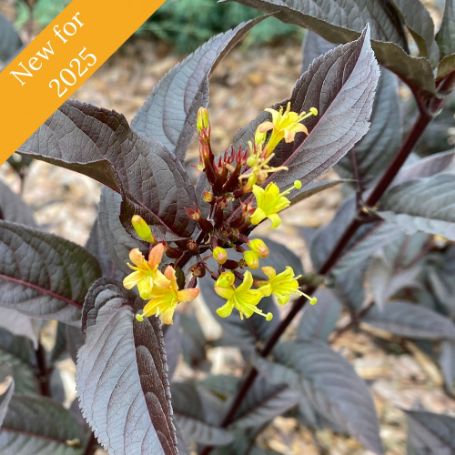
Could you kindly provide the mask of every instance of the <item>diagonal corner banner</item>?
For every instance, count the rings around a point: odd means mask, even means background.
[[[73,0],[19,55],[0,72],[0,94],[1,98],[0,117],[0,164],[5,161],[81,86],[166,0]]]

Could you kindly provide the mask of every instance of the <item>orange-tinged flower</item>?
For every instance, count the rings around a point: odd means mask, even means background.
[[[179,303],[193,301],[199,294],[199,289],[195,288],[190,288],[179,290],[175,270],[172,266],[168,266],[163,273],[157,270],[150,298],[142,312],[136,315],[136,320],[141,321],[146,317],[150,317],[154,315],[158,316],[164,324],[173,324],[173,316],[176,308]]]
[[[147,261],[138,248],[130,250],[129,257],[131,263],[128,263],[128,267],[134,271],[123,279],[123,284],[126,289],[131,289],[137,286],[140,297],[144,299],[150,298],[156,274],[164,252],[164,245],[160,243],[151,248]]]

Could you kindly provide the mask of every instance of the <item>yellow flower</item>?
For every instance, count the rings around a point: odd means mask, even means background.
[[[256,199],[256,209],[251,216],[250,220],[253,225],[257,225],[265,219],[267,218],[271,220],[273,228],[277,228],[281,223],[281,219],[278,213],[290,206],[291,203],[286,196],[294,189],[300,189],[302,184],[297,180],[292,188],[280,193],[279,186],[272,182],[267,185],[265,189],[254,184],[252,191]]]
[[[123,279],[123,286],[127,289],[131,289],[137,286],[140,297],[144,299],[150,298],[154,282],[154,278],[156,274],[164,252],[164,245],[160,243],[152,247],[147,261],[138,248],[130,250],[129,257],[132,264],[128,263],[128,267],[135,271]]]
[[[264,317],[269,321],[273,317],[272,313],[263,313],[257,306],[260,301],[263,297],[263,293],[257,289],[251,289],[253,284],[253,278],[251,272],[245,271],[243,282],[237,287],[235,287],[235,275],[230,270],[221,274],[215,283],[215,292],[221,297],[227,300],[223,306],[217,309],[217,313],[220,317],[225,318],[231,315],[232,311],[236,308],[239,313],[242,320],[244,317],[249,318],[255,313]]]
[[[266,145],[266,156],[269,156],[275,149],[278,144],[284,139],[286,143],[294,142],[296,134],[302,132],[308,135],[308,128],[300,122],[307,118],[318,114],[318,110],[314,107],[310,108],[309,112],[303,112],[299,113],[291,111],[291,104],[289,101],[287,104],[286,110],[283,111],[283,105],[277,110],[269,108],[264,110],[272,115],[272,120],[264,122],[258,126],[257,132],[257,136],[261,138],[260,134],[272,130],[269,140]]]
[[[265,242],[261,239],[251,239],[248,243],[249,248],[253,251],[258,254],[258,256],[262,258],[266,258],[269,256],[270,252],[268,247]]]
[[[139,321],[143,321],[144,317],[149,317],[155,315],[159,317],[164,324],[172,324],[174,312],[177,305],[182,302],[188,302],[194,300],[199,294],[199,289],[195,288],[190,288],[179,290],[177,282],[175,270],[172,266],[168,266],[164,273],[157,271],[155,276],[154,285],[151,292],[150,299],[144,307],[142,313],[138,313],[135,318]]]
[[[279,274],[276,271],[273,267],[266,266],[261,269],[268,278],[268,280],[259,282],[259,290],[266,296],[274,295],[280,305],[287,304],[291,297],[298,295],[302,295],[309,299],[309,303],[313,305],[317,303],[317,298],[309,296],[301,291],[299,289],[298,276],[296,277],[293,269],[289,266],[286,267],[284,271]]]

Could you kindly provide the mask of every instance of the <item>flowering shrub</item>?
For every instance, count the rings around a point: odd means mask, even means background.
[[[94,453],[98,443],[114,454],[262,454],[275,453],[260,445],[256,436],[277,416],[286,415],[312,430],[324,427],[355,437],[368,451],[384,453],[374,404],[367,386],[350,365],[329,343],[348,329],[382,329],[403,340],[410,339],[441,367],[448,395],[453,393],[455,338],[453,286],[455,223],[454,152],[437,150],[415,153],[417,141],[436,124],[455,85],[455,2],[447,0],[441,28],[435,37],[433,21],[420,2],[412,1],[241,0],[245,4],[310,30],[306,36],[303,70],[288,99],[268,107],[238,133],[226,151],[212,150],[208,98],[209,76],[217,62],[262,19],[252,20],[211,39],[173,69],[159,82],[130,125],[120,113],[73,101],[65,103],[18,151],[26,159],[39,159],[89,176],[104,184],[97,218],[85,248],[38,229],[29,208],[2,183],[0,197],[0,302],[8,330],[30,336],[36,347],[6,333],[0,344],[7,375],[14,378],[1,399],[0,448],[6,453]],[[345,198],[330,224],[308,233],[306,240],[313,268],[305,271],[299,258],[289,248],[253,231],[259,225],[278,230],[288,208],[334,185],[343,185]],[[454,418],[418,410],[406,410],[409,422],[408,453],[433,453],[436,442],[443,452],[453,453]],[[205,304],[224,332],[216,344],[240,348],[245,362],[244,376],[211,375],[206,354],[209,343],[192,309]],[[68,410],[58,403],[50,378],[55,362],[68,351],[76,363],[78,401]],[[44,319],[60,321],[56,348],[48,356],[35,332],[23,328]],[[417,112],[403,140],[398,83],[409,86]],[[193,380],[173,379],[180,354],[196,374]],[[199,162],[195,167],[186,156],[195,134],[198,138]],[[330,181],[317,179],[331,168],[342,178]],[[1,31],[15,46],[14,29],[2,25]],[[350,315],[347,325],[340,320],[342,305]],[[298,329],[282,337],[294,320]],[[7,48],[2,46],[0,56],[8,58]]]

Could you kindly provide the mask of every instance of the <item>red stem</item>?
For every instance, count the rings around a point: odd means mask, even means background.
[[[416,121],[401,148],[381,178],[373,189],[366,201],[366,207],[374,207],[393,181],[396,176],[426,128],[433,118],[430,114],[422,111]],[[329,256],[319,270],[319,274],[324,275],[330,272],[342,255],[345,249],[359,228],[363,223],[361,207],[356,216],[347,227]],[[264,347],[258,354],[262,357],[268,356],[271,352],[281,336],[299,312],[304,307],[305,299],[299,298],[293,305],[290,311],[285,318],[280,323],[271,336]],[[236,413],[239,407],[258,375],[258,371],[253,367],[250,370],[237,393],[221,425],[224,428],[234,421]],[[209,455],[213,447],[208,446],[201,451],[201,455]],[[311,295],[316,289],[316,288],[308,290]],[[441,107],[442,101],[437,106]]]

